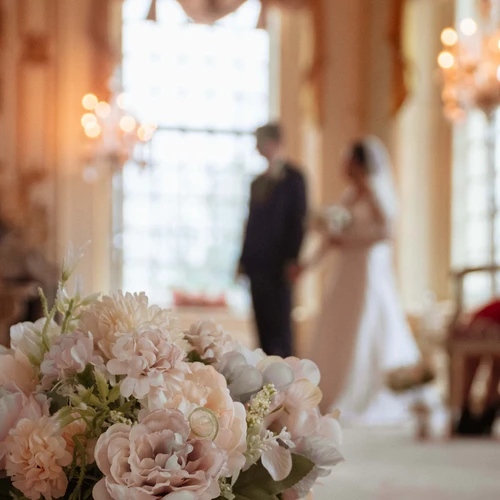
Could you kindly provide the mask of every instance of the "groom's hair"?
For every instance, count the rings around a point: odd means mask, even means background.
[[[282,133],[281,126],[277,123],[269,123],[260,127],[255,131],[255,135],[258,140],[271,140],[278,143],[282,141],[283,134]]]

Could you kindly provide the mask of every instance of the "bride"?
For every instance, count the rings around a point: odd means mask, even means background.
[[[374,137],[368,137],[350,147],[344,167],[350,185],[344,193],[341,205],[350,216],[344,218],[343,229],[328,232],[323,249],[307,267],[312,266],[328,249],[337,248],[341,254],[336,277],[327,288],[309,358],[317,362],[322,374],[323,412],[339,409],[344,419],[361,423],[396,423],[407,416],[408,405],[385,388],[386,375],[389,370],[417,363],[420,357],[419,350],[409,329],[399,302],[393,270],[392,236],[396,213],[396,199],[392,181],[390,160],[386,149],[380,140]]]

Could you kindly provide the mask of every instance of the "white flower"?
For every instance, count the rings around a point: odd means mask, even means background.
[[[51,346],[45,346],[43,341],[42,334],[46,322],[46,318],[41,318],[34,323],[30,322],[20,323],[11,327],[10,332],[12,350],[18,350],[25,354],[32,363],[37,365],[42,362],[44,354]],[[50,345],[54,338],[60,335],[60,328],[55,322],[51,322],[47,330],[47,338]]]
[[[247,460],[245,470],[247,470],[260,459],[264,467],[275,481],[281,481],[288,477],[292,469],[292,455],[290,450],[295,446],[291,439],[290,433],[284,428],[278,435],[268,430],[256,435],[250,436],[246,454]]]
[[[69,245],[67,255],[63,261],[62,272],[62,281],[64,282],[68,281],[71,276],[78,265],[78,264],[83,257],[86,249],[90,244],[90,241],[89,241],[75,250],[71,242]]]
[[[267,431],[263,441],[263,451],[261,457],[262,464],[270,474],[274,481],[282,481],[288,477],[292,469],[292,455],[290,449],[294,447],[291,437],[285,428],[278,435],[274,435],[271,431]]]
[[[294,452],[307,458],[314,463],[314,468],[309,474],[283,496],[288,500],[297,500],[306,496],[314,485],[319,477],[329,476],[333,467],[344,460],[339,448],[342,442],[342,431],[338,420],[332,415],[321,416],[317,408],[307,411],[295,412],[280,420],[277,427],[286,423],[296,447]]]
[[[197,353],[204,362],[213,363],[220,361],[224,355],[235,349],[235,343],[231,336],[220,327],[211,321],[201,321],[192,325],[185,335],[191,349]]]
[[[118,292],[112,296],[105,296],[99,301],[91,305],[87,310],[82,313],[79,329],[84,332],[91,332],[101,355],[107,360],[114,358],[112,351],[117,340],[123,335],[135,332],[146,325],[157,328],[169,333],[171,340],[182,349],[185,345],[182,331],[178,328],[177,323],[171,312],[156,306],[149,306],[148,299],[144,293],[134,294]]]
[[[233,351],[223,356],[220,362],[217,366],[218,371],[226,378],[231,395],[234,400],[246,403],[256,393],[263,387],[263,377],[259,370],[247,362],[243,354]]]

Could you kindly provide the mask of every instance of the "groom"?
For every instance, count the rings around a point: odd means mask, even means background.
[[[304,226],[307,208],[305,180],[301,172],[292,164],[284,160],[282,154],[282,133],[279,124],[268,124],[256,130],[257,151],[268,161],[268,169],[253,181],[251,187],[249,213],[239,267],[239,274],[245,274],[249,277],[255,318],[261,347],[268,355],[291,356],[293,352],[291,311],[292,307],[292,286],[298,273],[298,266],[297,262],[304,234]]]

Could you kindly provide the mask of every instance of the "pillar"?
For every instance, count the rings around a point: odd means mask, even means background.
[[[410,95],[397,121],[395,132],[395,155],[400,201],[400,212],[397,262],[400,286],[405,306],[409,308],[419,305],[426,291],[433,291],[439,299],[449,298],[449,286],[451,211],[451,130],[442,113],[440,88],[437,70],[436,57],[441,49],[440,34],[443,28],[453,24],[453,5],[433,0],[420,0],[416,2],[407,2],[405,42],[410,80]]]

